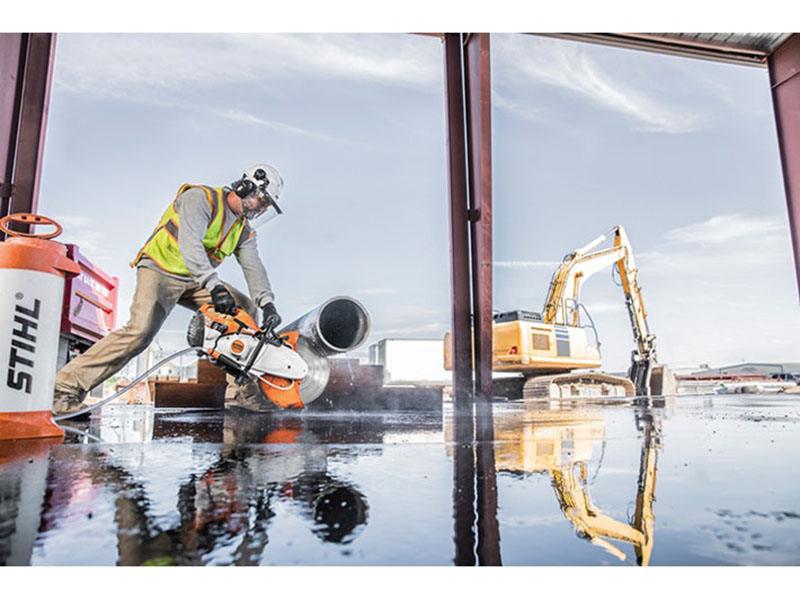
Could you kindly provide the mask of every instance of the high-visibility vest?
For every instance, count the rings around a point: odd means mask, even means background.
[[[245,226],[245,220],[239,216],[225,235],[225,189],[202,185],[183,184],[176,193],[176,199],[187,190],[195,188],[203,191],[211,209],[211,220],[203,238],[203,243],[212,266],[216,268],[223,260],[235,251]],[[174,200],[164,212],[156,228],[138,253],[131,266],[136,266],[143,256],[150,258],[159,268],[168,273],[185,276],[191,276],[178,245],[179,217]]]

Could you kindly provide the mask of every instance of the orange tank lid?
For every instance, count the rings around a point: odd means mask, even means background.
[[[80,273],[80,268],[78,264],[67,257],[67,251],[64,245],[51,239],[59,234],[62,230],[60,225],[54,221],[41,215],[21,214],[12,214],[0,219],[0,230],[11,236],[0,244],[0,269],[12,269],[31,270],[53,274],[64,277],[74,276]],[[43,234],[36,234],[20,233],[6,227],[10,222],[15,222],[30,225],[51,225],[56,227],[55,231]]]

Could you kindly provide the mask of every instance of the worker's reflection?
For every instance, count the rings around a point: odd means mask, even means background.
[[[244,446],[252,450],[255,443],[256,448],[246,460],[247,470],[256,487],[274,488],[277,495],[300,506],[300,511],[311,521],[314,534],[325,542],[348,543],[355,539],[367,521],[368,507],[366,499],[355,487],[328,474],[328,449],[307,426],[303,418],[284,415],[268,417],[239,416],[225,413],[224,441],[233,451]],[[279,451],[270,451],[270,446],[281,445]]]
[[[199,565],[208,563],[257,564],[267,558],[268,531],[276,516],[276,505],[287,501],[303,518],[313,535],[325,543],[347,544],[356,539],[367,523],[368,505],[365,496],[352,484],[328,473],[328,449],[323,445],[298,444],[310,437],[299,418],[249,417],[226,416],[220,424],[226,445],[220,447],[198,446],[193,450],[206,464],[209,451],[217,454],[211,465],[189,475],[178,488],[176,505],[179,518],[172,520],[157,512],[142,478],[131,473],[134,465],[126,462],[125,453],[87,447],[64,446],[62,450],[76,455],[48,466],[46,447],[31,457],[16,460],[14,467],[0,468],[0,560],[4,563],[30,564],[35,538],[58,529],[63,523],[78,517],[91,518],[91,510],[106,499],[98,495],[112,496],[119,565],[161,564]],[[105,556],[92,556],[89,545],[87,557],[101,562]]]
[[[297,506],[316,536],[325,542],[348,543],[355,539],[366,524],[368,509],[366,499],[355,487],[328,474],[327,449],[320,445],[298,445],[311,440],[300,418],[295,418],[226,414],[222,431],[225,443],[216,462],[202,472],[194,475],[179,490],[179,504],[185,540],[181,544],[184,549],[208,562],[229,553],[233,564],[259,564],[269,541],[268,529],[275,516],[274,506],[277,502],[288,501]],[[174,548],[168,555],[181,555]]]
[[[503,413],[495,415],[496,463],[498,471],[517,473],[548,473],[561,510],[579,536],[600,547],[622,560],[626,557],[624,552],[609,541],[621,541],[633,545],[638,565],[649,565],[653,542],[654,519],[653,506],[656,477],[656,461],[659,444],[659,423],[650,408],[639,408],[636,414],[636,426],[642,434],[643,443],[641,453],[635,512],[629,523],[622,522],[605,514],[593,504],[590,493],[589,465],[593,457],[594,446],[605,439],[605,427],[602,412],[583,409],[568,409],[552,410],[529,406],[521,419],[519,413]]]

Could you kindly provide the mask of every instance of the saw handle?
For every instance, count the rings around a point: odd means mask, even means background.
[[[275,327],[280,323],[280,316],[276,314],[266,317],[262,328],[260,332],[260,337],[265,338],[265,342],[278,347],[284,345],[283,339],[274,331]]]
[[[280,316],[276,314],[271,314],[265,318],[262,328],[263,331],[268,332],[272,332],[275,327],[277,326],[280,321]]]
[[[237,379],[237,383],[241,384],[244,382],[248,372],[249,372],[267,340],[268,335],[265,331],[263,334],[258,335],[258,342],[253,350],[247,363]]]

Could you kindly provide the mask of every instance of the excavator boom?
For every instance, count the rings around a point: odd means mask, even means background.
[[[638,273],[630,241],[623,227],[619,224],[604,235],[598,237],[588,244],[567,255],[554,273],[545,303],[542,316],[543,322],[556,325],[580,326],[579,298],[581,285],[592,275],[609,266],[613,265],[619,275],[636,347],[633,353],[630,374],[637,394],[649,395],[652,369],[656,361],[655,337],[649,330],[644,302],[638,280]],[[612,235],[614,239],[610,248],[596,249]]]

